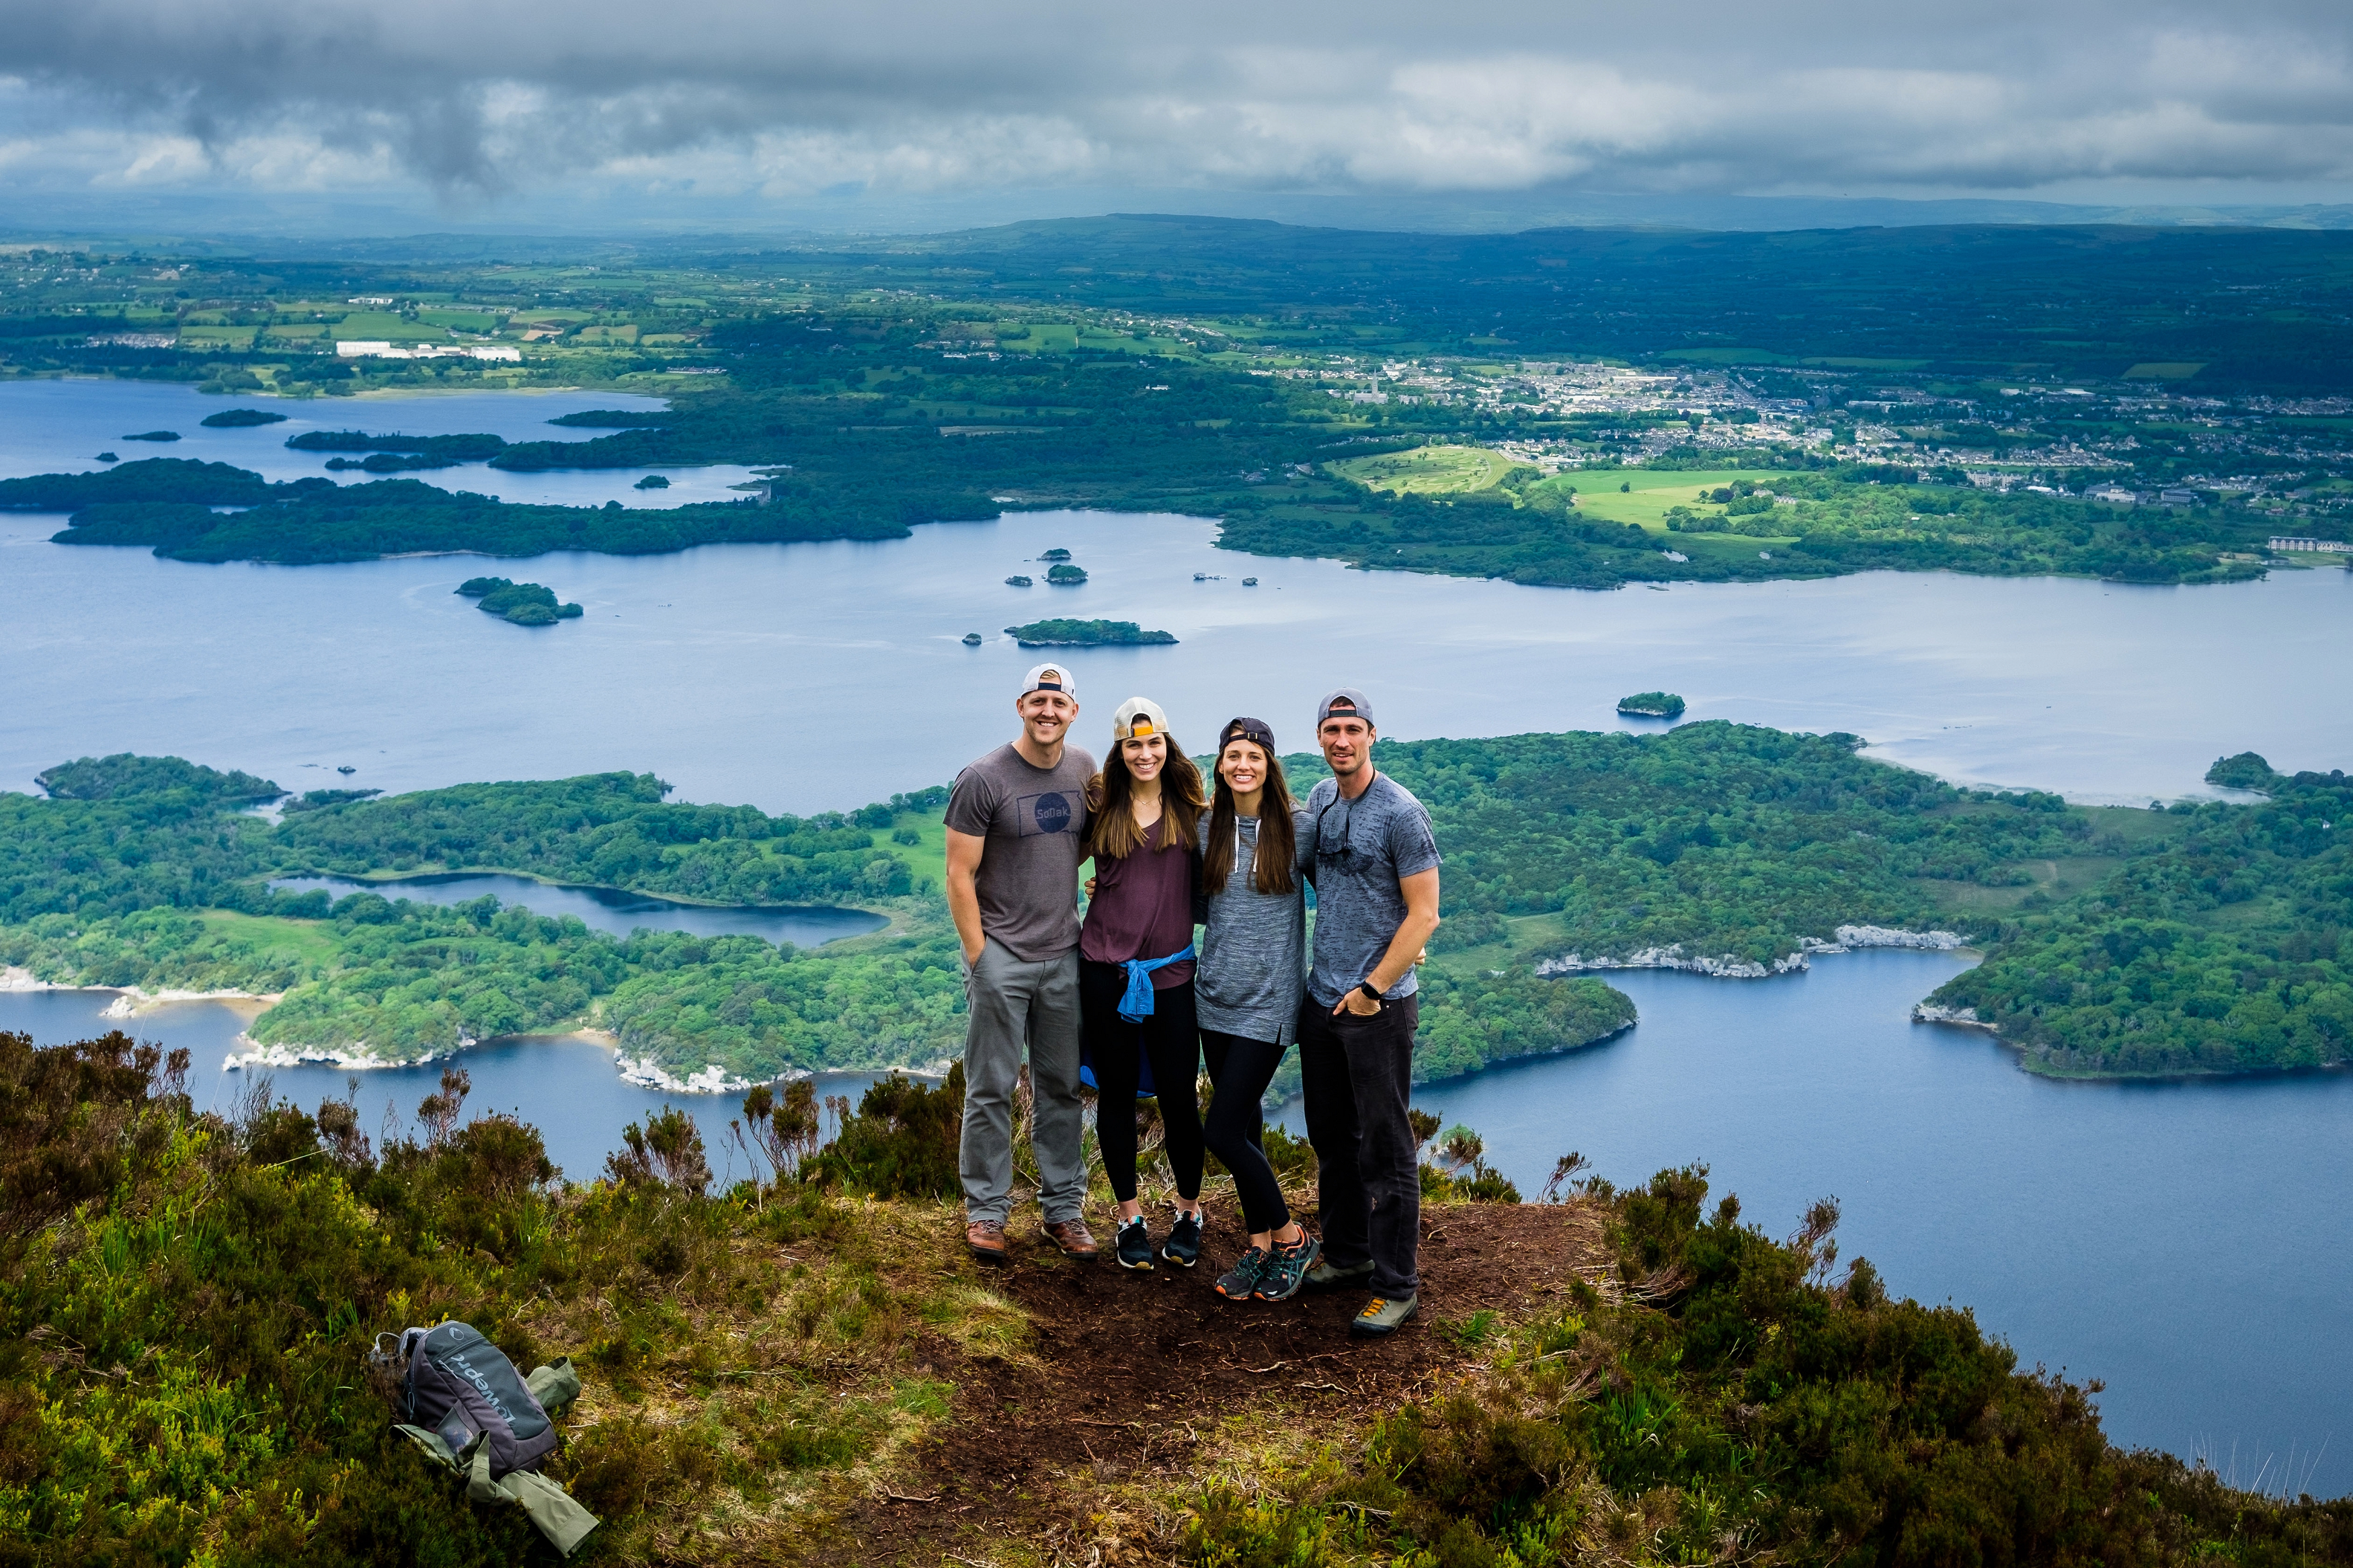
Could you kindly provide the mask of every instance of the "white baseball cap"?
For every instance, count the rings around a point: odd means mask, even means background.
[[[1114,743],[1130,739],[1144,739],[1155,734],[1167,734],[1168,723],[1165,713],[1157,704],[1144,697],[1134,697],[1123,703],[1116,711],[1113,722],[1113,737]]]
[[[1060,692],[1076,701],[1075,679],[1064,665],[1045,663],[1031,668],[1026,676],[1019,697],[1041,690]]]

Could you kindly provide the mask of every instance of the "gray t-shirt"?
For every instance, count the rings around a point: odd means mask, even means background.
[[[1296,873],[1303,871],[1307,847],[1305,814],[1293,808],[1293,831],[1297,850],[1293,889],[1288,894],[1262,894],[1254,884],[1260,819],[1236,818],[1237,849],[1226,885],[1218,889],[1204,887],[1206,915],[1194,978],[1197,1017],[1201,1028],[1282,1046],[1293,1041],[1304,970],[1303,891]],[[1201,847],[1207,853],[1211,816],[1204,813],[1199,828]]]
[[[1309,823],[1303,832],[1312,861],[1316,909],[1309,991],[1319,1003],[1329,1007],[1370,974],[1384,955],[1407,913],[1400,881],[1440,864],[1428,812],[1410,792],[1381,773],[1353,803],[1339,797],[1336,782],[1327,777],[1315,785],[1305,805]],[[1384,996],[1394,1000],[1415,993],[1418,975],[1411,968]]]
[[[1097,767],[1090,753],[1067,744],[1057,767],[1042,770],[1028,763],[1009,742],[973,763],[955,781],[945,816],[947,828],[986,839],[976,884],[983,932],[1026,963],[1057,958],[1078,945],[1077,880],[1088,823],[1084,787]]]

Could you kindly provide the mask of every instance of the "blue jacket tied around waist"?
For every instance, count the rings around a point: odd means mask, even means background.
[[[1124,963],[1127,977],[1126,988],[1117,1009],[1120,1016],[1133,1024],[1151,1016],[1155,1011],[1154,989],[1150,978],[1153,973],[1169,964],[1195,959],[1196,949],[1189,943],[1180,952],[1153,961],[1129,960]]]

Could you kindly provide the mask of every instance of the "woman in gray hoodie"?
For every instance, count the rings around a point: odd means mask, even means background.
[[[1313,839],[1287,789],[1271,731],[1259,719],[1236,718],[1219,734],[1213,805],[1200,825],[1205,920],[1193,987],[1204,1055],[1216,1090],[1203,1131],[1207,1145],[1234,1176],[1250,1238],[1249,1248],[1215,1287],[1230,1300],[1282,1300],[1295,1293],[1320,1255],[1320,1244],[1292,1217],[1262,1149],[1261,1100],[1283,1055],[1294,1040],[1304,973],[1304,883]]]

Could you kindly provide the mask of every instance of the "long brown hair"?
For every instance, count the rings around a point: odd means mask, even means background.
[[[1103,771],[1090,777],[1085,795],[1092,818],[1087,843],[1088,853],[1099,858],[1123,858],[1146,843],[1146,834],[1136,826],[1131,800],[1134,781],[1124,763],[1123,748],[1115,743]],[[1205,805],[1199,771],[1170,736],[1161,775],[1162,816],[1159,823],[1162,851],[1180,846],[1190,851]]]
[[[1289,894],[1296,888],[1294,867],[1296,850],[1292,800],[1278,756],[1263,746],[1267,771],[1262,791],[1252,882],[1256,890],[1264,894]],[[1231,786],[1217,766],[1221,755],[1211,763],[1216,786],[1202,868],[1202,889],[1212,895],[1223,891],[1232,870],[1236,851],[1238,813]]]

